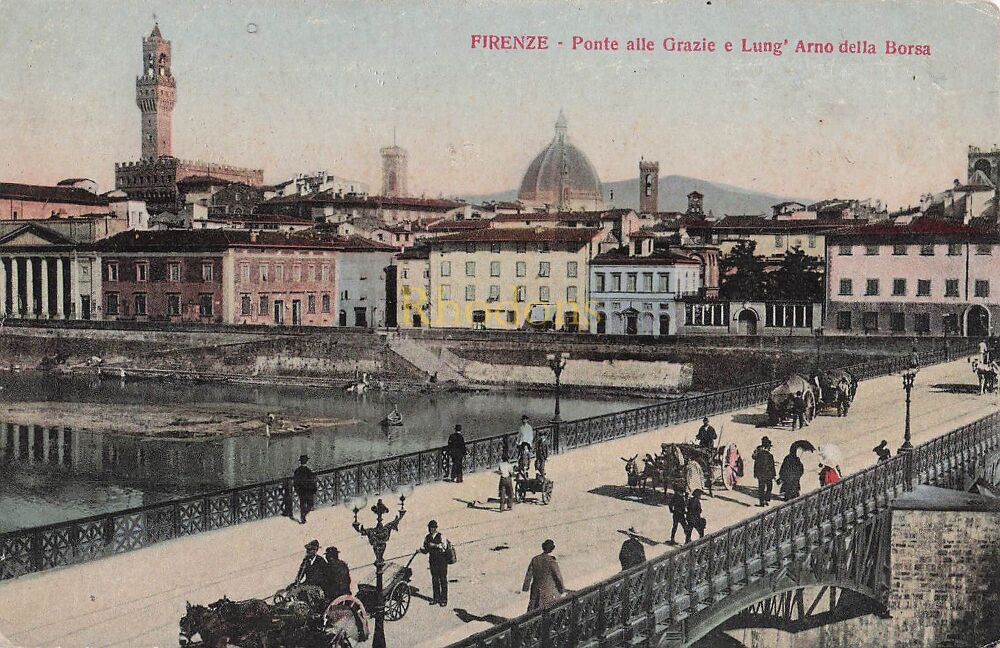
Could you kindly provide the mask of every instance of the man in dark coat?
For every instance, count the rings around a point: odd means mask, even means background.
[[[687,503],[685,491],[680,488],[676,488],[668,502],[668,508],[672,515],[672,526],[669,544],[676,545],[675,536],[679,526],[686,537],[690,534],[686,517]]]
[[[881,462],[888,461],[891,457],[891,452],[887,446],[887,440],[882,440],[880,444],[872,449],[877,455],[878,459],[878,463],[883,463]]]
[[[429,567],[431,574],[433,595],[434,599],[431,603],[447,607],[448,595],[448,580],[447,541],[438,530],[438,523],[432,519],[428,524],[428,532],[420,549],[421,553],[428,554],[429,560]]]
[[[793,499],[800,495],[800,480],[804,473],[804,466],[797,455],[797,451],[790,449],[789,453],[784,459],[780,468],[777,483],[779,484],[781,492],[785,501]]]
[[[317,554],[320,546],[319,541],[314,539],[305,545],[306,553],[301,563],[294,581],[292,585],[305,585],[316,586],[322,588],[324,584],[325,580],[327,565],[326,561]]]
[[[709,423],[709,419],[707,418],[703,418],[702,425],[699,429],[696,435],[696,439],[700,447],[707,449],[713,449],[717,438],[716,430]]]
[[[347,595],[351,593],[351,579],[350,570],[347,564],[343,561],[339,559],[339,551],[337,547],[332,546],[325,549],[325,555],[327,566],[323,587],[324,593],[326,595],[327,601],[331,601],[342,595]]]
[[[300,505],[300,523],[305,525],[307,515],[314,507],[315,495],[317,491],[317,483],[315,473],[306,465],[309,460],[309,456],[304,454],[300,456],[300,466],[296,468],[293,474],[293,487],[298,497]]]
[[[686,517],[688,522],[685,532],[685,543],[690,542],[692,530],[698,530],[699,538],[703,538],[706,527],[706,521],[702,514],[703,510],[700,498],[703,493],[700,489],[695,489],[692,494],[687,503]]]
[[[555,557],[551,555],[555,547],[555,542],[548,538],[542,545],[543,553],[539,554],[532,558],[526,573],[522,588],[523,592],[530,592],[528,612],[545,607],[558,600],[562,594],[566,591],[558,564]]]
[[[449,456],[451,464],[451,478],[453,482],[460,483],[463,481],[463,470],[464,458],[466,454],[466,443],[462,431],[462,426],[458,424],[454,427],[454,431],[449,437],[447,447],[447,452]]]
[[[800,430],[809,424],[805,420],[806,404],[802,391],[797,391],[793,397],[792,402],[792,411],[793,415],[792,424],[792,430],[796,430],[796,422]]]
[[[754,476],[758,482],[758,496],[759,502],[758,506],[763,507],[769,505],[775,474],[774,458],[771,452],[771,441],[766,435],[761,439],[761,444],[754,450],[752,457],[754,464]]]
[[[851,403],[850,386],[847,380],[842,378],[838,383],[836,387],[836,401],[838,416],[847,416]]]
[[[536,435],[535,468],[539,475],[544,477],[545,473],[545,466],[548,456],[548,448],[546,444],[546,433],[541,432]]]
[[[636,530],[632,526],[628,531],[628,537],[623,543],[619,554],[619,558],[623,571],[646,562],[646,558],[643,545],[635,536]]]

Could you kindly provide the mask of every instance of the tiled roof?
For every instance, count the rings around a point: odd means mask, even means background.
[[[164,230],[123,232],[95,244],[96,249],[107,252],[154,252],[222,251],[235,247],[264,247],[318,249],[349,251],[383,251],[392,252],[394,248],[358,237],[340,238],[323,238],[311,232],[281,233],[240,230],[208,229],[204,230]]]
[[[573,243],[582,244],[591,242],[596,237],[603,234],[601,230],[592,228],[486,228],[462,233],[455,234],[433,239],[434,244],[442,242],[532,242]]]
[[[607,220],[622,217],[633,211],[629,209],[608,209],[610,210],[565,212],[528,212],[517,214],[499,214],[492,219],[493,222],[508,222],[531,221],[535,222],[548,221],[552,222],[575,221],[579,222]]]
[[[838,229],[855,225],[856,221],[821,220],[774,220],[766,218],[750,216],[727,216],[720,221],[712,225],[713,229],[718,231],[735,230],[752,230],[756,232],[769,233],[775,231],[807,231],[818,232]]]
[[[412,247],[397,255],[396,259],[403,260],[414,260],[429,259],[430,253],[429,247],[421,246]]]
[[[629,256],[627,248],[620,248],[597,255],[591,261],[592,265],[702,265],[698,260],[668,251],[660,250],[655,250],[646,256]]]
[[[1000,233],[995,229],[976,227],[956,222],[934,218],[922,217],[905,224],[895,224],[885,221],[863,226],[846,229],[830,233],[831,237],[840,238],[907,238],[932,236],[953,237],[977,239],[1000,239]]]
[[[50,186],[9,183],[0,183],[0,198],[4,199],[21,200],[40,202],[106,206],[108,202],[107,198],[99,196],[82,188],[67,186]]]
[[[429,224],[423,229],[429,233],[438,232],[461,231],[476,230],[490,227],[490,221],[486,220],[464,220],[460,221],[450,220],[440,220]]]

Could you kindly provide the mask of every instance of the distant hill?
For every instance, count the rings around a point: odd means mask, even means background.
[[[704,194],[704,209],[707,214],[710,210],[717,218],[727,214],[771,214],[771,205],[792,200],[808,204],[816,201],[812,199],[798,198],[759,192],[730,185],[677,175],[672,175],[659,178],[659,210],[684,212],[687,207],[687,193],[696,190]],[[622,208],[638,208],[639,178],[602,183],[606,204]],[[465,196],[464,199],[477,203],[488,201],[510,201],[516,199],[517,189],[487,195]],[[609,199],[613,192],[614,200]]]

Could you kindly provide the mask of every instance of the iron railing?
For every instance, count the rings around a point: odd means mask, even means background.
[[[897,456],[744,521],[721,530],[566,597],[550,607],[527,614],[453,644],[451,648],[569,648],[573,646],[602,646],[631,645],[629,641],[662,633],[749,582],[788,565],[807,552],[888,509],[893,499],[905,490],[906,455]],[[977,460],[1000,448],[1000,413],[996,413],[914,448],[912,455],[914,478],[917,482],[953,486],[974,468]]]
[[[295,510],[291,479],[279,479],[38,527],[0,534],[0,580],[134,550],[162,541],[276,516],[291,516]],[[767,382],[681,398],[624,411],[538,427],[535,432],[552,432],[544,436],[552,454],[641,433],[665,426],[744,408],[764,402],[778,382]],[[424,451],[318,471],[317,506],[342,504],[355,498],[389,492],[404,486],[441,481],[448,475],[444,447]],[[515,432],[467,442],[466,471],[494,470],[502,457],[514,448]],[[848,367],[860,381],[909,368],[911,358],[893,357]],[[968,350],[963,348],[919,354],[920,365],[941,363]]]

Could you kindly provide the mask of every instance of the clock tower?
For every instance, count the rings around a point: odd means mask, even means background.
[[[176,99],[176,84],[171,72],[171,43],[163,39],[157,23],[148,38],[143,38],[143,74],[136,79],[136,102],[142,113],[141,134],[141,160],[155,160],[161,157],[172,155],[172,114]]]

